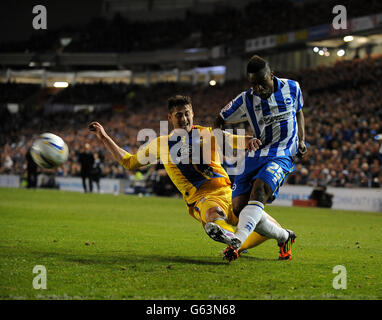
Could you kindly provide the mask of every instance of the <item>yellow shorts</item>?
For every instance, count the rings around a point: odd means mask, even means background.
[[[206,223],[205,218],[205,214],[209,209],[217,206],[221,208],[223,211],[228,223],[231,225],[236,226],[238,222],[238,218],[234,215],[233,211],[232,202],[232,191],[230,186],[222,186],[209,191],[205,190],[203,197],[192,205],[188,207],[190,215],[196,219],[204,224]]]

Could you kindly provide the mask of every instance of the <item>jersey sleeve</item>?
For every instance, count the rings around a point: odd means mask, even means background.
[[[242,150],[246,149],[246,138],[250,138],[244,135],[236,135],[226,131],[223,131],[224,136],[226,141],[228,141],[229,144],[232,149]]]
[[[244,104],[244,94],[246,93],[241,93],[233,100],[229,103],[221,110],[220,115],[225,121],[227,123],[236,123],[243,122],[247,120],[247,117]]]
[[[302,92],[300,86],[298,82],[296,82],[297,87],[296,102],[296,112],[300,111],[303,107],[303,102],[304,104]]]
[[[126,170],[134,170],[139,168],[139,167],[155,163],[159,159],[160,155],[160,142],[159,138],[154,138],[151,142],[147,143],[140,147],[137,153],[133,155],[127,152],[126,153],[120,163]]]

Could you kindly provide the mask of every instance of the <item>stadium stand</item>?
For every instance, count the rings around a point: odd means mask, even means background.
[[[78,111],[55,114],[44,114],[43,109],[23,108],[22,101],[27,101],[29,96],[36,95],[41,88],[19,84],[0,84],[0,92],[7,92],[7,97],[17,96],[21,106],[18,113],[10,113],[3,103],[1,110],[1,140],[0,144],[1,154],[0,173],[11,173],[23,175],[25,171],[25,154],[30,146],[33,137],[42,132],[50,131],[63,137],[68,144],[70,152],[69,160],[56,174],[63,176],[79,176],[77,157],[80,147],[87,142],[91,144],[94,151],[100,154],[103,162],[103,177],[117,177],[134,179],[134,173],[127,173],[116,163],[112,161],[108,154],[87,131],[87,124],[93,120],[101,121],[118,143],[132,152],[136,152],[140,144],[136,139],[138,131],[143,128],[152,128],[159,134],[159,120],[166,120],[167,98],[178,93],[192,96],[195,114],[195,122],[204,125],[211,125],[219,110],[238,92],[245,90],[249,85],[243,80],[212,87],[182,85],[173,83],[163,83],[154,85],[148,88],[141,86],[133,86],[122,83],[112,84],[99,83],[95,84],[78,84],[67,88],[56,94],[46,96],[42,104],[53,101],[65,103],[98,103],[111,102],[111,108],[90,112],[86,109]],[[308,156],[301,161],[297,161],[297,171],[288,179],[289,184],[321,186],[376,188],[382,187],[382,143],[374,138],[378,133],[382,133],[382,95],[381,90],[382,56],[372,56],[367,58],[339,61],[333,66],[301,71],[291,74],[276,74],[281,77],[288,77],[299,81],[303,90],[305,103],[304,110],[307,126],[307,141],[310,145]],[[156,171],[152,168],[143,170],[147,179],[155,180]]]
[[[332,13],[326,9],[338,5],[337,0],[321,1],[317,0],[309,1],[262,0],[252,2],[240,9],[226,4],[217,6],[213,13],[201,13],[188,10],[184,17],[158,21],[131,21],[119,13],[109,20],[103,17],[95,18],[85,26],[78,29],[68,26],[62,28],[58,30],[49,30],[43,35],[33,35],[27,42],[0,43],[0,52],[23,52],[27,51],[40,53],[56,50],[61,47],[59,41],[60,37],[70,37],[73,41],[65,48],[65,52],[121,52],[144,51],[168,48],[210,47],[226,43],[242,43],[246,39],[268,35],[284,33],[327,23],[333,19]],[[382,11],[382,3],[377,0],[370,0],[366,6],[362,1],[352,0],[344,0],[340,4],[346,6],[349,18],[370,14]]]

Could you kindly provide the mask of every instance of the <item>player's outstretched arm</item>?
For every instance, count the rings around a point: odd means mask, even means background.
[[[119,162],[121,161],[127,152],[123,149],[118,146],[108,135],[101,124],[97,122],[91,122],[88,127],[90,131],[96,135],[99,140],[103,142],[105,146],[112,155],[115,160]]]
[[[303,158],[307,152],[307,148],[305,144],[305,124],[304,115],[302,109],[297,112],[296,116],[298,128],[298,136],[299,140],[298,153],[298,157]]]
[[[254,136],[244,135],[246,136],[232,134],[226,131],[223,131],[224,135],[225,134],[226,138],[231,138],[232,144],[232,148],[235,149],[247,149],[250,151],[255,151],[260,148],[262,144],[261,140],[253,137]]]

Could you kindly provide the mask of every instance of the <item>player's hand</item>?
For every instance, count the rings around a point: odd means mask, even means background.
[[[97,138],[101,140],[105,137],[107,136],[107,135],[103,127],[100,123],[96,122],[93,122],[88,125],[88,129],[97,136]]]
[[[250,139],[248,143],[248,148],[250,151],[254,151],[258,149],[259,149],[262,144],[261,140],[260,140],[256,138],[252,138],[254,139]]]
[[[307,152],[307,148],[304,141],[300,141],[299,144],[298,151],[298,155],[297,153],[298,158],[302,159],[305,155]]]

